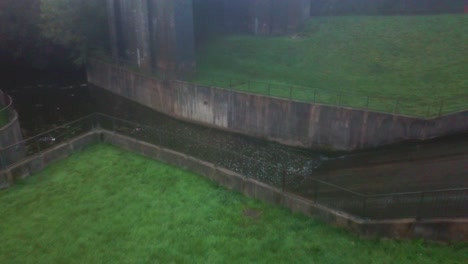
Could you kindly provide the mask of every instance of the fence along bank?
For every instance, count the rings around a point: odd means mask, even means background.
[[[224,150],[213,148],[217,155],[202,155],[201,160],[187,152],[180,152],[175,149],[169,149],[158,144],[167,145],[166,132],[156,127],[151,127],[105,115],[96,113],[64,125],[8,147],[0,150],[0,154],[20,151],[17,146],[27,146],[28,151],[26,159],[1,165],[0,176],[0,188],[6,188],[19,179],[23,179],[43,169],[54,161],[66,158],[71,154],[97,142],[106,142],[143,155],[191,170],[212,180],[227,188],[241,192],[248,196],[274,204],[280,205],[301,213],[321,219],[331,224],[347,228],[363,235],[372,236],[385,236],[401,238],[413,237],[445,241],[466,241],[468,236],[467,231],[466,206],[467,188],[434,191],[430,192],[397,193],[376,195],[367,195],[325,182],[313,180],[315,187],[309,189],[313,194],[312,198],[296,192],[297,183],[301,182],[300,178],[283,174],[282,183],[276,184],[270,180],[247,176],[234,172],[211,158],[225,155]],[[244,162],[269,167],[274,164],[258,164],[256,160],[240,155]],[[197,147],[201,143],[191,137],[185,137],[184,141]],[[46,135],[55,139],[49,142],[41,140]]]
[[[19,121],[17,112],[13,107],[13,103],[11,97],[5,94],[0,89],[0,148],[4,148],[7,146],[15,144],[22,141],[23,138]],[[18,144],[15,151],[2,153],[0,157],[0,166],[3,166],[3,164],[8,163],[12,161],[19,160],[23,158],[25,154],[24,146]]]
[[[428,119],[385,113],[295,101],[200,85],[179,81],[163,81],[108,63],[91,59],[87,69],[88,82],[158,111],[176,118],[254,137],[263,138],[291,146],[348,151],[385,145],[408,140],[423,140],[468,131],[468,110],[435,118]]]

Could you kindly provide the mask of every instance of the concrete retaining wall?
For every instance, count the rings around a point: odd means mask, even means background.
[[[422,140],[450,134],[459,133],[468,131],[468,111],[461,112],[433,119],[426,119],[332,106],[300,102],[198,85],[177,81],[163,82],[128,70],[114,65],[92,60],[88,67],[88,82],[130,99],[163,113],[181,119],[251,136],[267,139],[288,145],[309,148],[323,148],[335,150],[353,150],[380,146],[412,139]]]
[[[95,132],[90,132],[88,133],[73,139],[68,142],[57,145],[50,149],[17,162],[0,172],[0,189],[9,187],[12,184],[17,180],[26,178],[35,173],[39,172],[53,162],[66,158],[73,153],[82,149],[93,143],[98,143],[100,134]]]
[[[298,196],[280,190],[258,181],[247,178],[237,173],[218,167],[213,164],[173,151],[115,133],[102,131],[101,139],[106,142],[131,151],[139,153],[147,157],[168,163],[191,171],[204,176],[230,190],[238,191],[249,197],[267,202],[271,204],[285,207],[294,212],[298,212],[326,222],[335,226],[345,228],[367,237],[380,236],[396,238],[421,238],[430,240],[456,242],[457,241],[468,241],[468,219],[450,219],[420,220],[410,219],[386,221],[369,221],[357,218],[348,214],[330,209]]]
[[[39,154],[17,163],[0,172],[0,188],[6,188],[19,179],[23,179],[43,169],[51,163],[67,157],[73,152],[78,151],[91,144],[98,142],[105,142],[133,152],[189,170],[197,174],[202,175],[228,189],[240,192],[252,198],[288,208],[292,211],[301,213],[324,221],[333,225],[345,228],[365,236],[382,236],[396,238],[421,238],[432,240],[455,242],[468,240],[468,219],[438,219],[427,221],[420,221],[413,219],[386,221],[366,221],[341,212],[330,209],[298,196],[280,190],[255,180],[247,178],[234,172],[218,167],[213,164],[170,150],[141,141],[116,133],[103,130],[95,130]]]

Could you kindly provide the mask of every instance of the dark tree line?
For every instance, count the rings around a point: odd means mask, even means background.
[[[56,65],[81,65],[85,62],[87,53],[95,47],[101,47],[107,45],[108,32],[105,5],[104,1],[88,0],[0,0],[0,62],[6,67],[22,65],[40,69]]]
[[[464,11],[465,0],[312,0],[311,11],[311,15],[407,15],[430,14],[453,13],[463,13]]]
[[[39,27],[40,13],[40,2],[33,0],[0,0],[0,57],[4,62],[29,63],[34,66],[41,67],[43,63],[44,57],[48,56],[49,48],[51,43],[47,41],[41,36]]]

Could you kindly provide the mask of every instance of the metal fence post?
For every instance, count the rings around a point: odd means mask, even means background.
[[[65,133],[65,140],[68,144],[70,141],[70,133],[71,133],[69,129],[67,129]]]
[[[1,150],[0,153],[0,168],[2,169],[6,167],[6,164],[3,153],[3,150]]]
[[[422,217],[422,209],[424,201],[425,193],[426,192],[421,192],[420,199],[418,205],[416,217],[417,219],[421,219]]]
[[[282,179],[282,191],[285,192],[286,178],[286,170],[283,170]]]
[[[96,119],[95,121],[96,117],[96,113],[95,113],[90,117],[91,129],[91,130],[95,130],[97,126],[96,125]]]
[[[37,141],[36,144],[37,153],[40,153],[41,151],[40,145]]]
[[[430,117],[431,103],[428,103],[427,112],[426,117]]]
[[[100,124],[100,114],[94,114],[94,119],[93,117],[95,124],[95,128],[99,129],[101,127]]]
[[[439,113],[438,115],[441,116],[443,111],[445,101],[444,103],[444,100],[441,100],[440,104]]]
[[[362,213],[361,211],[362,217],[366,217],[367,219],[367,196],[363,196],[362,199]]]
[[[313,194],[314,199],[313,197],[314,202],[317,202],[318,200],[318,194],[319,186],[319,182],[315,181],[314,190],[314,196]]]
[[[399,99],[396,99],[395,107],[393,112],[396,113],[397,113],[397,112],[399,105]]]

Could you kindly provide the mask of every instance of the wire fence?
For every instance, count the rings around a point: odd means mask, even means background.
[[[346,91],[345,89],[330,89],[316,88],[280,83],[264,82],[248,79],[237,78],[211,74],[209,78],[205,78],[201,81],[193,80],[195,84],[256,94],[310,103],[351,108],[364,110],[426,118],[433,118],[466,110],[468,109],[468,94],[462,94],[455,96],[438,99],[423,97],[415,95],[404,97],[398,97],[375,93],[371,94]],[[137,63],[119,58],[101,57],[97,60],[116,64],[129,70],[135,71],[142,75],[146,75],[151,78],[156,78],[162,80],[171,80],[170,76],[157,72],[153,68],[150,72],[141,70]]]
[[[377,220],[388,219],[415,218],[420,219],[468,217],[468,188],[413,192],[381,194],[366,194],[314,178],[310,175],[295,172],[295,168],[285,166],[280,163],[274,163],[263,160],[253,154],[242,154],[214,146],[205,139],[184,135],[156,127],[141,124],[98,113],[91,115],[66,124],[0,150],[0,167],[4,169],[18,161],[14,155],[23,153],[22,149],[27,148],[26,157],[31,157],[35,155],[78,136],[98,128],[113,132],[179,152],[236,172],[246,177],[257,180],[275,187],[285,192],[295,194],[325,206],[351,214],[364,219],[373,219]]]
[[[368,195],[310,177],[305,177],[302,175],[292,174],[285,171],[284,174],[282,190],[301,196],[328,207],[343,211],[356,216],[367,219],[375,219],[379,220],[401,218],[431,219],[432,218],[455,218],[468,216],[468,188],[457,188],[441,190],[376,194]],[[301,185],[297,186],[297,179],[301,179]]]
[[[3,169],[15,163],[43,152],[60,144],[69,141],[69,140],[85,133],[90,132],[95,125],[95,122],[97,115],[93,114],[60,126],[14,144],[1,149],[0,152],[0,168]]]
[[[468,109],[468,94],[461,95],[442,99],[434,99],[416,96],[404,97],[394,97],[382,94],[370,94],[351,92],[344,89],[321,89],[302,86],[281,84],[234,78],[224,77],[221,76],[216,78],[211,79],[201,82],[200,84],[250,93],[266,95],[271,97],[284,98],[291,100],[326,105],[352,108],[357,109],[366,110],[426,118],[433,118],[461,111]]]

